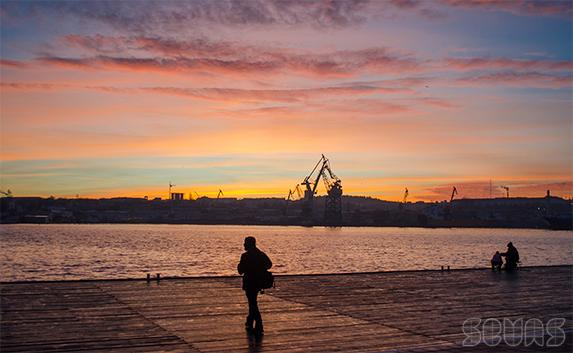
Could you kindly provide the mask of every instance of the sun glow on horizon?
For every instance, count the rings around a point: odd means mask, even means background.
[[[322,152],[329,157],[347,195],[369,196],[400,202],[407,186],[412,201],[437,201],[448,199],[453,185],[460,191],[459,198],[489,197],[489,179],[494,181],[493,197],[505,195],[499,185],[509,185],[512,196],[543,197],[548,188],[554,196],[573,198],[573,129],[571,97],[573,90],[573,37],[571,30],[573,5],[568,1],[530,7],[519,1],[483,4],[434,0],[410,3],[373,1],[300,3],[234,1],[209,3],[211,11],[203,11],[204,2],[144,2],[138,10],[117,1],[103,5],[99,1],[65,2],[66,7],[54,2],[5,0],[0,3],[1,34],[0,81],[0,190],[11,189],[16,196],[97,197],[167,197],[166,183],[174,181],[177,191],[216,197],[220,188],[227,197],[284,197],[310,170]]]

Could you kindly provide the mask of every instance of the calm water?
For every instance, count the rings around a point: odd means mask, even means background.
[[[156,225],[2,225],[0,235],[0,270],[2,281],[52,279],[143,278],[146,272],[159,272],[166,276],[234,275],[242,249],[243,238],[247,235],[255,236],[261,249],[268,253],[274,263],[273,272],[278,273],[325,273],[414,269],[436,269],[443,265],[449,265],[453,268],[487,267],[495,250],[504,250],[507,241],[513,241],[520,252],[524,265],[573,264],[573,233],[541,230],[384,228],[344,228],[340,229],[288,227],[243,226]]]

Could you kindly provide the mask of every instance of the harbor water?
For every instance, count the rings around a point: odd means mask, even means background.
[[[306,274],[434,269],[446,266],[453,268],[467,268],[486,267],[496,250],[505,251],[507,242],[512,241],[520,252],[522,264],[526,266],[573,264],[573,233],[566,231],[507,229],[437,229],[413,228],[347,228],[254,226],[158,225],[139,224],[135,225],[98,224],[90,225],[46,225],[17,224],[0,226],[0,272],[2,281],[132,278],[144,278],[147,273],[159,273],[163,276],[207,276],[236,274],[236,266],[242,250],[243,238],[250,235],[256,237],[260,248],[266,252],[274,262],[273,271],[278,274]]]

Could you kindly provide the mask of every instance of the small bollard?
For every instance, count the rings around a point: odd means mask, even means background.
[[[441,266],[441,271],[444,271],[444,266]]]
[[[450,267],[448,264],[447,269],[448,273],[450,271]]]
[[[160,273],[157,273],[156,276],[157,276],[156,279],[158,283],[160,280],[160,275],[161,277]]]
[[[147,278],[147,282],[150,282],[151,278],[149,273],[148,272],[146,276]]]

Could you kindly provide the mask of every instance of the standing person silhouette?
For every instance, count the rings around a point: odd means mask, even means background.
[[[262,276],[266,271],[272,267],[272,262],[266,254],[256,247],[256,239],[251,236],[245,238],[244,243],[245,252],[241,256],[240,262],[237,267],[239,274],[243,274],[243,281],[242,288],[245,292],[248,302],[249,312],[245,322],[245,326],[248,332],[259,336],[263,334],[263,321],[258,307],[257,298],[259,292],[262,288],[261,284]],[[253,330],[253,323],[256,324]]]

